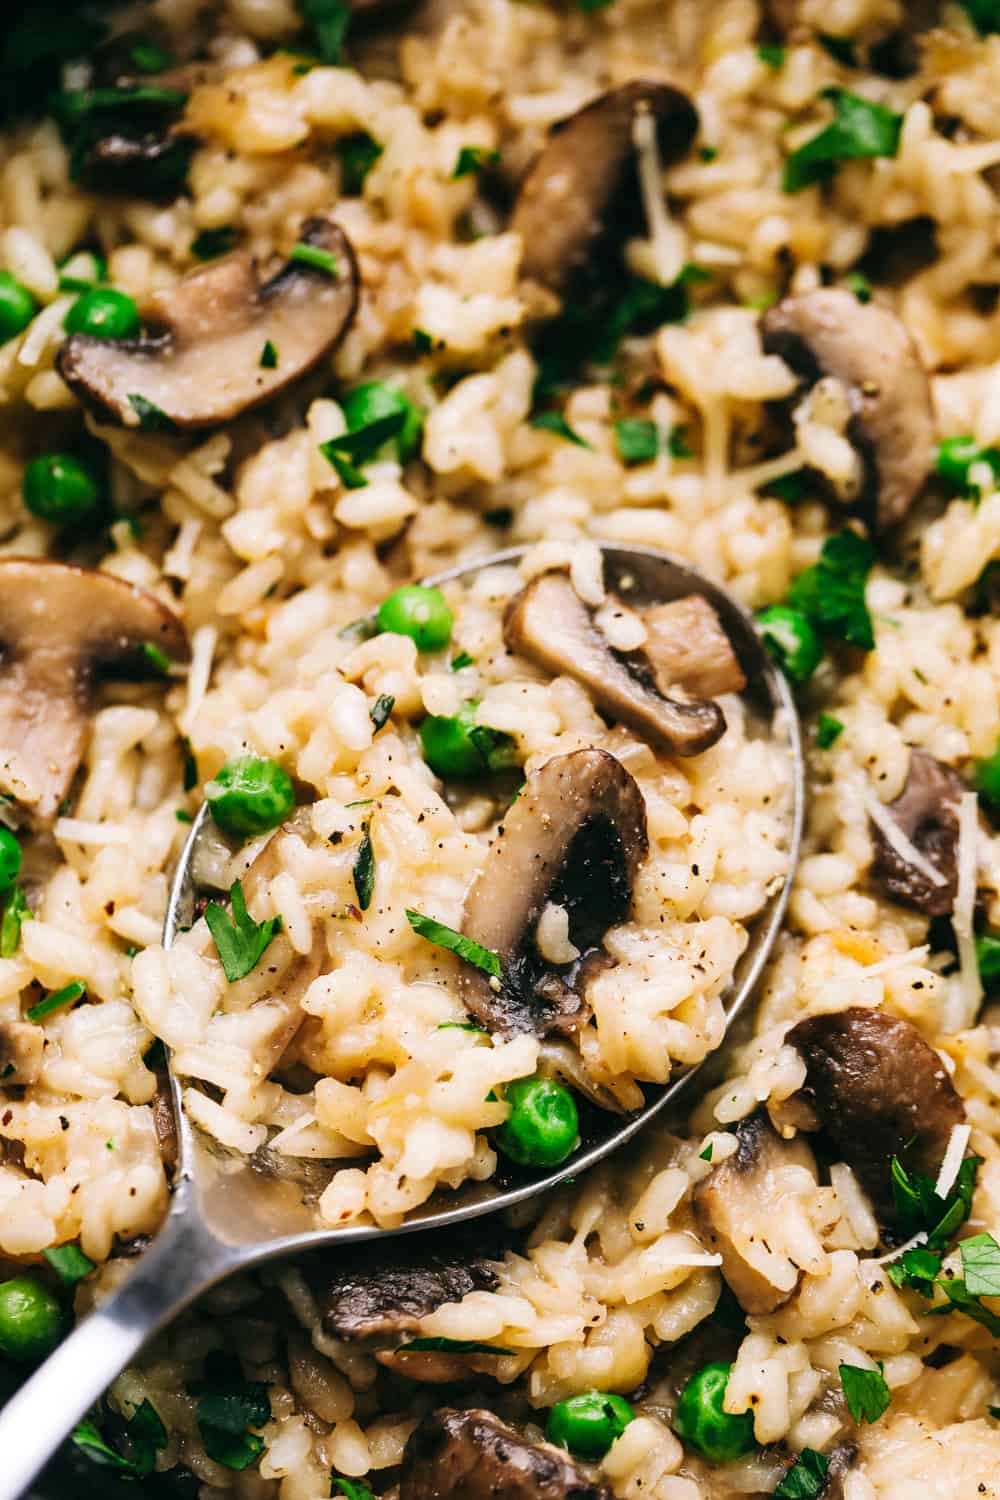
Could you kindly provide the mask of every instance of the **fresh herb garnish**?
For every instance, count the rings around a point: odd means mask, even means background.
[[[408,460],[418,449],[423,427],[423,414],[403,392],[381,381],[373,381],[354,389],[342,402],[348,431],[320,445],[320,450],[336,471],[347,488],[360,488],[368,483],[360,468],[377,457],[382,448],[391,442],[400,462]]]
[[[121,1424],[121,1434],[128,1456],[124,1455],[111,1446],[94,1420],[89,1418],[78,1424],[72,1435],[72,1441],[97,1465],[112,1469],[124,1478],[133,1479],[146,1478],[154,1472],[156,1452],[166,1447],[168,1439],[166,1428],[152,1404],[144,1398],[129,1421]]]
[[[195,1416],[205,1449],[210,1457],[225,1467],[239,1472],[248,1468],[264,1450],[263,1439],[247,1429],[263,1427],[272,1416],[265,1383],[244,1380],[236,1362],[216,1352],[206,1362],[206,1379],[188,1385],[189,1394],[199,1396]]]
[[[699,160],[707,164],[715,161],[719,155],[719,148],[712,145],[705,145],[699,148],[698,153]]]
[[[149,73],[162,72],[177,60],[172,53],[154,43],[144,40],[139,40],[132,47],[129,54],[131,62],[142,72]]]
[[[373,1500],[372,1491],[362,1482],[348,1479],[334,1474],[331,1479],[335,1487],[349,1500]]]
[[[353,867],[353,881],[360,909],[365,912],[371,904],[376,875],[376,862],[370,832],[370,824],[364,824],[363,835]]]
[[[713,1143],[709,1142],[702,1152],[699,1153],[699,1159],[707,1162],[711,1162],[713,1157]]]
[[[852,271],[845,278],[845,287],[853,293],[859,302],[867,305],[872,299],[874,289],[871,282],[862,272]]]
[[[182,741],[183,755],[183,788],[186,793],[197,787],[199,777],[196,758],[192,749],[190,740],[185,737]]]
[[[779,1500],[817,1500],[824,1487],[830,1460],[816,1450],[805,1448],[801,1452],[793,1466],[788,1470],[773,1492]]]
[[[227,225],[215,228],[202,230],[191,243],[191,253],[200,260],[209,260],[225,254],[232,250],[236,242],[237,232],[234,226]]]
[[[170,659],[162,649],[153,643],[149,642],[143,642],[140,648],[141,654],[145,661],[159,677],[168,675],[170,668]]]
[[[979,497],[985,484],[996,486],[1000,479],[1000,448],[980,445],[971,435],[944,439],[938,444],[935,461],[936,471],[956,493]],[[978,477],[973,479],[973,470]]]
[[[970,1214],[977,1170],[982,1158],[970,1155],[962,1161],[957,1178],[947,1197],[943,1199],[935,1192],[935,1179],[916,1173],[908,1173],[897,1157],[893,1157],[891,1165],[892,1189],[901,1230],[909,1236],[924,1230],[928,1235],[928,1245],[931,1249],[942,1246],[954,1235]]]
[[[49,994],[26,1011],[27,1018],[32,1021],[38,1021],[53,1013],[76,1004],[86,993],[87,986],[81,981],[73,981],[64,987]]]
[[[852,38],[823,33],[818,33],[816,37],[817,41],[832,58],[843,66],[852,68],[856,66],[856,46]]]
[[[319,55],[324,63],[334,65],[340,63],[352,13],[347,0],[300,0],[301,11],[311,29]]]
[[[969,1291],[963,1277],[939,1277],[936,1285],[940,1287],[948,1300],[949,1307],[940,1309],[934,1308],[932,1312],[956,1310],[987,1329],[994,1338],[1000,1337],[1000,1316],[983,1306],[976,1296]]]
[[[475,1022],[458,1022],[450,1021],[443,1023],[439,1023],[436,1029],[456,1029],[468,1032],[486,1034],[486,1028]]]
[[[267,340],[262,349],[259,362],[261,368],[272,369],[277,368],[279,360],[278,350],[271,340]]]
[[[783,46],[775,44],[763,43],[756,48],[758,58],[762,61],[773,71],[779,71],[783,68],[785,61],[785,50]]]
[[[667,441],[667,448],[670,455],[676,459],[689,459],[694,457],[694,451],[691,447],[688,438],[690,428],[685,424],[676,424],[671,428]]]
[[[16,887],[8,896],[0,922],[0,958],[12,958],[20,948],[21,930],[24,922],[33,918],[33,913],[29,907],[24,892],[20,887]]]
[[[960,0],[961,4],[966,11],[979,33],[985,35],[1000,33],[1000,4],[995,0]]]
[[[825,750],[830,748],[842,734],[844,727],[843,722],[834,716],[821,712],[818,718],[816,738],[818,748]]]
[[[874,635],[871,618],[865,602],[865,584],[875,560],[875,552],[870,542],[851,531],[845,530],[824,541],[819,561],[796,578],[790,591],[789,603],[803,611],[816,626],[824,632],[867,651],[874,649]]]
[[[501,975],[501,962],[498,954],[440,922],[412,909],[406,909],[406,917],[413,931],[429,942],[450,951],[497,980]]]
[[[340,274],[338,258],[331,252],[319,246],[301,240],[293,246],[289,254],[289,259],[317,270],[335,280],[339,279]]]
[[[185,809],[178,807],[175,811],[175,819],[179,822],[185,824],[192,824],[194,820],[192,815]]]
[[[421,328],[414,328],[412,335],[412,339],[414,347],[417,353],[424,354],[429,354],[433,352],[435,342],[432,336],[425,330]]]
[[[340,139],[334,148],[341,164],[341,183],[343,194],[355,197],[361,193],[367,175],[383,153],[384,147],[366,132],[359,132]]]
[[[645,419],[621,419],[615,423],[615,441],[619,456],[625,465],[632,465],[649,462],[656,458],[660,449],[660,436],[658,427],[654,421]]]
[[[500,160],[500,155],[499,151],[483,147],[471,145],[461,147],[451,175],[452,179],[458,179],[479,172],[488,166],[498,164]]]
[[[77,1244],[73,1243],[44,1250],[43,1254],[45,1259],[65,1285],[72,1285],[83,1279],[96,1268],[95,1262],[85,1255]]]
[[[974,1296],[1000,1296],[1000,1245],[991,1233],[983,1233],[963,1241],[959,1245],[966,1289]]]
[[[572,428],[563,414],[555,411],[544,411],[532,417],[530,423],[531,427],[548,432],[578,446],[590,449],[592,445],[583,438]]]
[[[893,1284],[900,1289],[909,1288],[916,1291],[922,1296],[929,1299],[934,1296],[934,1282],[941,1269],[942,1256],[921,1246],[904,1251],[900,1257],[888,1265],[888,1275]]]
[[[390,694],[380,694],[370,709],[370,718],[376,733],[385,725],[391,715],[395,702],[395,696]]]
[[[130,393],[127,399],[139,420],[138,424],[141,430],[147,432],[173,433],[177,431],[176,425],[171,418],[156,405],[139,393]]]
[[[896,156],[902,125],[901,115],[839,87],[823,89],[822,96],[834,104],[834,120],[786,159],[782,182],[783,190],[791,195],[815,183],[829,180],[841,161]]]
[[[976,935],[975,947],[978,970],[985,990],[989,993],[995,992],[1000,982],[1000,934],[989,930]]]
[[[230,888],[232,916],[218,903],[209,902],[204,913],[228,982],[234,982],[244,977],[254,969],[281,926],[281,917],[277,916],[257,924],[248,914],[241,880],[236,880]]]
[[[879,1420],[891,1404],[891,1393],[880,1368],[873,1370],[841,1363],[839,1367],[839,1374],[847,1406],[854,1422],[859,1425],[864,1422],[871,1424]]]
[[[466,667],[474,664],[474,659],[467,651],[463,651],[453,657],[450,663],[450,669],[456,672]]]

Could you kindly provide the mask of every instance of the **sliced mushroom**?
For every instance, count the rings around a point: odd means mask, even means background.
[[[784,1141],[772,1127],[765,1113],[760,1112],[744,1120],[734,1129],[739,1144],[734,1154],[718,1165],[695,1188],[692,1201],[698,1230],[711,1251],[721,1255],[723,1277],[747,1314],[760,1316],[774,1311],[794,1295],[802,1269],[782,1245],[787,1191],[779,1176],[790,1168],[804,1169],[815,1176],[816,1168],[812,1152],[801,1136]]]
[[[927,870],[916,866],[873,820],[868,820],[874,851],[871,874],[891,898],[934,917],[952,912],[958,883],[959,805],[967,787],[957,773],[922,750],[913,749],[906,782],[900,795],[883,810],[905,839],[940,877],[936,882]]]
[[[23,1086],[36,1083],[41,1075],[45,1037],[44,1029],[30,1022],[8,1021],[0,1023],[0,1087]]]
[[[94,193],[142,198],[157,201],[173,197],[180,190],[199,139],[192,133],[167,125],[141,130],[126,130],[109,124],[80,152],[75,177],[85,188]]]
[[[408,1440],[403,1454],[400,1477],[399,1500],[612,1500],[610,1491],[570,1458],[566,1452],[548,1444],[530,1442],[520,1432],[486,1410],[457,1410],[444,1408],[431,1413],[420,1422]]]
[[[154,1127],[161,1158],[169,1174],[177,1165],[179,1151],[178,1136],[168,1075],[165,1070],[156,1070],[157,1085],[151,1104]]]
[[[558,293],[586,260],[604,228],[616,222],[615,206],[623,187],[634,190],[634,158],[633,125],[641,111],[654,119],[661,158],[668,164],[685,155],[698,130],[698,113],[685,94],[664,83],[639,79],[606,92],[552,128],[549,139],[521,183],[510,226],[523,239],[522,274]]]
[[[73,334],[58,351],[58,370],[77,396],[102,420],[137,427],[150,413],[154,424],[193,429],[214,426],[270,399],[316,366],[344,336],[355,314],[359,292],[358,270],[351,244],[336,223],[314,218],[304,226],[299,242],[331,256],[334,273],[295,258],[262,286],[250,254],[240,250],[200,268],[151,299],[148,312],[150,324],[162,331],[132,340],[113,341],[84,334]],[[264,346],[273,346],[276,365],[262,367]]]
[[[643,611],[642,618],[647,630],[647,640],[642,650],[650,665],[658,692],[665,695],[678,688],[698,698],[711,699],[726,693],[743,691],[747,680],[716,611],[702,595],[693,594]]]
[[[715,744],[725,731],[725,719],[717,703],[696,699],[688,701],[656,691],[650,662],[638,652],[625,657],[615,653],[597,627],[590,612],[564,573],[545,573],[533,579],[506,607],[503,636],[508,647],[553,672],[572,676],[589,690],[597,707],[613,719],[634,728],[655,750],[683,756],[695,755]]]
[[[830,287],[787,298],[765,313],[761,325],[764,350],[781,356],[801,378],[804,388],[831,376],[844,387],[852,413],[846,432],[861,461],[863,474],[860,502],[873,508],[876,525],[884,530],[899,522],[913,503],[931,470],[935,431],[928,377],[910,335],[896,315],[877,304],[862,305],[849,291]]]
[[[68,791],[88,743],[88,720],[95,683],[100,673],[126,675],[142,664],[144,647],[155,647],[175,662],[186,661],[190,653],[184,628],[174,613],[151,594],[102,572],[54,562],[23,558],[0,559],[0,790],[17,800],[40,826],[52,821]]]
[[[464,966],[461,995],[470,1012],[497,1034],[527,1032],[539,1036],[578,1028],[585,1018],[584,1003],[573,980],[579,970],[578,961],[554,967],[539,954],[535,939],[539,920],[548,905],[562,907],[568,915],[568,939],[582,960],[599,945],[608,928],[628,915],[636,873],[648,850],[644,799],[634,779],[615,757],[600,749],[585,749],[552,759],[531,775],[506,816],[466,902],[464,932],[500,955],[503,977],[495,982],[476,967]]]
[[[785,1040],[800,1051],[807,1068],[805,1092],[828,1135],[882,1212],[891,1208],[891,1161],[895,1155],[908,1170],[936,1177],[954,1126],[965,1121],[965,1108],[940,1058],[909,1022],[867,1007],[852,1007],[842,1011],[808,1017],[789,1031]]]

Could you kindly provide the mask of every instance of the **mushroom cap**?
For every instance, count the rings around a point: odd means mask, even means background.
[[[522,274],[558,292],[586,258],[605,226],[633,155],[632,122],[643,109],[655,118],[661,154],[668,164],[685,155],[698,130],[698,114],[689,98],[675,87],[658,81],[637,79],[607,91],[552,128],[547,142],[521,182],[510,226],[523,239]]]
[[[538,1036],[577,1028],[585,1017],[582,997],[547,966],[533,943],[539,919],[549,901],[567,908],[570,939],[584,957],[598,945],[607,929],[627,915],[637,871],[648,850],[644,799],[635,780],[614,756],[600,749],[585,749],[551,759],[531,775],[508,812],[466,901],[464,931],[499,954],[503,973],[497,990],[481,970],[466,964],[462,976],[462,997],[469,1011],[497,1034],[527,1032]]]
[[[926,873],[908,861],[873,821],[869,821],[874,853],[871,876],[891,898],[932,916],[947,915],[953,909],[958,883],[959,806],[966,786],[959,774],[921,749],[911,750],[907,779],[900,795],[884,809],[909,841],[942,876],[940,883],[934,883]]]
[[[891,1158],[896,1155],[907,1169],[936,1177],[954,1126],[966,1119],[963,1104],[940,1058],[910,1022],[867,1007],[851,1007],[842,1011],[810,1016],[788,1031],[786,1042],[800,1051],[807,1068],[805,1090],[824,1128],[882,1212],[891,1211]]]
[[[764,351],[780,355],[808,386],[825,376],[833,376],[845,386],[853,414],[848,425],[848,435],[865,468],[861,501],[873,507],[876,526],[883,531],[899,522],[911,506],[931,471],[935,432],[929,380],[913,340],[898,317],[877,303],[861,304],[851,292],[828,287],[784,299],[762,316],[761,329]]]
[[[536,577],[506,606],[503,635],[507,646],[553,672],[572,676],[589,690],[597,707],[615,720],[631,727],[657,751],[684,756],[698,754],[713,745],[725,731],[725,719],[716,702],[698,699],[687,701],[664,695],[655,689],[651,664],[638,652],[627,659],[613,652],[565,573],[546,573]]]
[[[38,824],[51,823],[69,789],[86,748],[91,694],[98,674],[135,666],[144,645],[155,645],[176,663],[189,659],[187,636],[178,617],[154,596],[109,574],[64,563],[14,557],[0,560],[0,788],[23,805]]]
[[[353,250],[344,232],[329,219],[312,219],[303,226],[300,242],[333,255],[337,275],[293,258],[263,286],[259,281],[256,264],[248,253],[240,250],[198,269],[149,300],[148,320],[164,331],[130,340],[116,341],[75,333],[62,345],[57,358],[59,373],[78,397],[101,420],[135,427],[141,422],[133,397],[161,412],[176,428],[195,429],[217,425],[269,400],[316,366],[342,339],[355,315],[359,294],[359,274]],[[269,342],[277,352],[277,365],[272,368],[261,367],[262,350]]]
[[[410,1436],[403,1453],[398,1500],[612,1500],[609,1488],[594,1480],[563,1450],[547,1444],[533,1443],[489,1411],[474,1409],[461,1411],[444,1408],[426,1415]]]

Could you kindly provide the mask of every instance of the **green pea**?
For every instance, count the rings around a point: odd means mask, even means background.
[[[973,782],[976,789],[987,803],[995,809],[1000,809],[1000,742],[991,756],[975,761],[973,776]]]
[[[982,447],[970,435],[944,439],[938,446],[936,457],[936,468],[939,475],[954,489],[962,493],[967,493],[975,487],[970,478],[970,470],[979,463],[988,465],[995,481],[1000,475],[1000,450],[993,447]]]
[[[253,837],[277,827],[288,817],[295,805],[294,789],[288,773],[274,760],[245,756],[227,762],[212,781],[206,785],[205,792],[213,819],[224,832],[239,837]]]
[[[64,453],[51,453],[34,458],[24,471],[22,490],[25,505],[30,512],[44,520],[58,524],[73,524],[82,520],[97,508],[100,497],[100,488],[94,471],[86,464],[72,455]]]
[[[988,994],[995,995],[1000,985],[1000,933],[988,930],[976,935],[975,944],[977,964],[983,987]]]
[[[578,1114],[573,1094],[562,1084],[550,1078],[535,1077],[516,1080],[505,1087],[505,1099],[510,1107],[510,1115],[496,1133],[496,1144],[508,1158],[524,1166],[556,1166],[568,1156],[579,1143]]]
[[[545,1433],[550,1441],[569,1450],[575,1457],[595,1462],[601,1459],[636,1416],[629,1402],[619,1395],[593,1391],[571,1397],[558,1403],[551,1409]]]
[[[98,286],[82,294],[69,310],[63,324],[68,332],[86,334],[101,338],[120,340],[132,338],[140,332],[140,321],[136,304],[130,296],[113,288]]]
[[[803,683],[813,674],[822,659],[823,651],[821,640],[806,614],[792,606],[776,605],[763,611],[758,617],[758,623],[765,643],[786,674],[796,682]]]
[[[38,304],[32,292],[8,272],[2,271],[0,275],[0,343],[5,343],[24,330],[34,317],[38,309]]]
[[[398,589],[384,600],[377,612],[377,623],[380,631],[408,636],[414,640],[420,652],[442,649],[450,640],[453,623],[453,615],[442,593],[436,588],[419,585],[408,585]]]
[[[20,1277],[0,1283],[0,1350],[11,1359],[26,1362],[35,1362],[45,1357],[58,1343],[63,1327],[63,1315],[58,1300],[42,1284],[30,1277]]]
[[[423,757],[435,774],[444,779],[478,776],[510,768],[516,763],[516,744],[512,737],[504,733],[475,723],[479,700],[467,700],[454,716],[429,716],[422,721],[419,730]]]
[[[712,1463],[729,1463],[750,1451],[756,1446],[753,1430],[753,1417],[751,1411],[733,1415],[724,1411],[723,1404],[733,1365],[716,1361],[705,1366],[692,1376],[682,1391],[675,1414],[674,1425],[679,1436]]]
[[[0,894],[5,894],[13,888],[20,872],[22,861],[22,852],[20,844],[12,832],[0,824]]]

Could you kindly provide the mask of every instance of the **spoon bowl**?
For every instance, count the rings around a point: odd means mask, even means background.
[[[579,1147],[557,1167],[541,1175],[501,1172],[486,1183],[469,1183],[455,1192],[439,1192],[397,1228],[355,1223],[335,1229],[321,1223],[315,1202],[336,1165],[311,1167],[304,1176],[270,1171],[266,1154],[248,1157],[221,1149],[192,1124],[183,1106],[179,1080],[170,1072],[179,1149],[171,1202],[164,1226],[131,1275],[67,1338],[0,1413],[0,1442],[7,1457],[0,1480],[0,1500],[17,1500],[71,1430],[147,1340],[194,1299],[227,1276],[278,1257],[433,1228],[441,1229],[518,1204],[591,1167],[628,1141],[673,1100],[701,1065],[680,1069],[665,1086],[644,1086],[644,1106],[628,1115],[603,1114],[585,1130]],[[603,546],[606,584],[627,604],[639,608],[699,593],[716,609],[746,676],[751,733],[776,739],[786,747],[789,761],[788,866],[784,881],[749,927],[749,941],[724,998],[727,1029],[751,999],[780,929],[799,853],[805,798],[804,762],[797,712],[788,684],[764,647],[751,617],[728,593],[690,568],[652,548]],[[166,947],[192,921],[200,894],[196,867],[209,812],[203,806],[186,841],[172,883],[164,932]],[[426,579],[432,586],[468,579],[488,568],[518,563],[525,549],[512,549]]]

